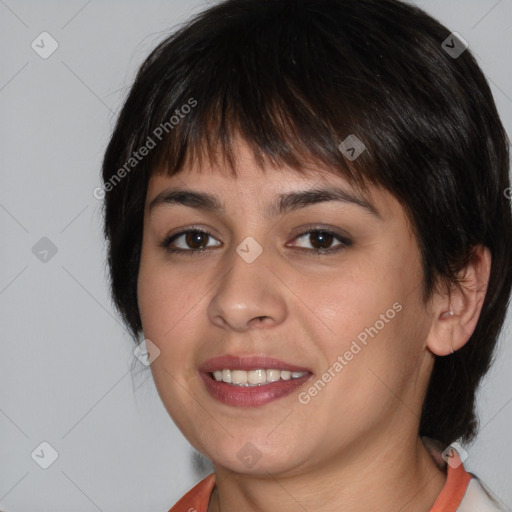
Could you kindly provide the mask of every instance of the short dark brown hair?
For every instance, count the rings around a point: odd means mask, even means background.
[[[457,439],[470,442],[476,434],[475,395],[480,380],[489,368],[506,313],[512,285],[512,212],[505,190],[509,188],[509,144],[486,79],[471,53],[447,28],[418,8],[396,0],[228,0],[205,10],[160,43],[143,63],[121,111],[103,161],[105,236],[108,242],[108,260],[113,300],[136,341],[142,329],[137,302],[137,279],[140,260],[145,196],[150,175],[163,169],[173,176],[195,159],[224,157],[234,175],[234,138],[240,136],[250,147],[258,163],[285,164],[301,172],[306,162],[314,162],[363,189],[368,183],[382,186],[401,202],[413,227],[422,256],[424,301],[443,285],[458,284],[458,272],[466,266],[477,243],[487,246],[492,254],[492,267],[486,297],[473,335],[462,348],[449,356],[436,358],[423,406],[419,433],[448,444]],[[353,162],[338,149],[341,141],[353,133],[367,149]],[[461,55],[451,54],[443,40],[460,49]]]

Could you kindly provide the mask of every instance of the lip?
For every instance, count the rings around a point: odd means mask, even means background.
[[[239,357],[227,355],[225,356],[215,357],[207,361],[199,367],[199,372],[209,394],[218,401],[231,406],[242,407],[253,407],[263,405],[288,395],[300,387],[314,375],[309,369],[287,363],[281,360],[265,356],[253,356]],[[278,381],[250,387],[236,386],[217,381],[210,375],[214,370],[237,369],[248,371],[258,369],[268,369],[287,370],[296,372],[303,371],[308,372],[305,376],[285,381]]]
[[[216,370],[231,369],[236,369],[248,371],[259,369],[268,369],[287,370],[297,372],[301,371],[312,372],[308,368],[296,366],[268,356],[240,356],[226,355],[212,358],[208,360],[199,367],[199,371],[208,373]]]

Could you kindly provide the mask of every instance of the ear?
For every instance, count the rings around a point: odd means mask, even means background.
[[[491,267],[491,254],[488,248],[480,244],[473,248],[473,254],[468,264],[459,274],[460,287],[454,287],[443,294],[436,293],[432,300],[432,325],[427,338],[427,347],[435,354],[441,356],[449,355],[462,347],[467,342],[474,331],[480,314],[487,290]]]

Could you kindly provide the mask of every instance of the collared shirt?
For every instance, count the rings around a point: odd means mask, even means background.
[[[446,483],[429,512],[497,512],[501,510],[489,497],[476,476],[466,471],[456,451],[446,467],[447,471]],[[209,501],[215,485],[215,476],[212,472],[188,492],[171,508],[168,512],[207,512]]]

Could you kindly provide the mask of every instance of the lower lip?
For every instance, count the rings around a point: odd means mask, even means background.
[[[208,373],[200,372],[201,377],[205,383],[207,390],[212,397],[226,404],[233,406],[248,407],[262,405],[273,401],[283,397],[291,393],[304,384],[313,374],[308,374],[302,377],[285,381],[282,380],[266,384],[247,387],[231,385],[223,382],[214,380]]]

